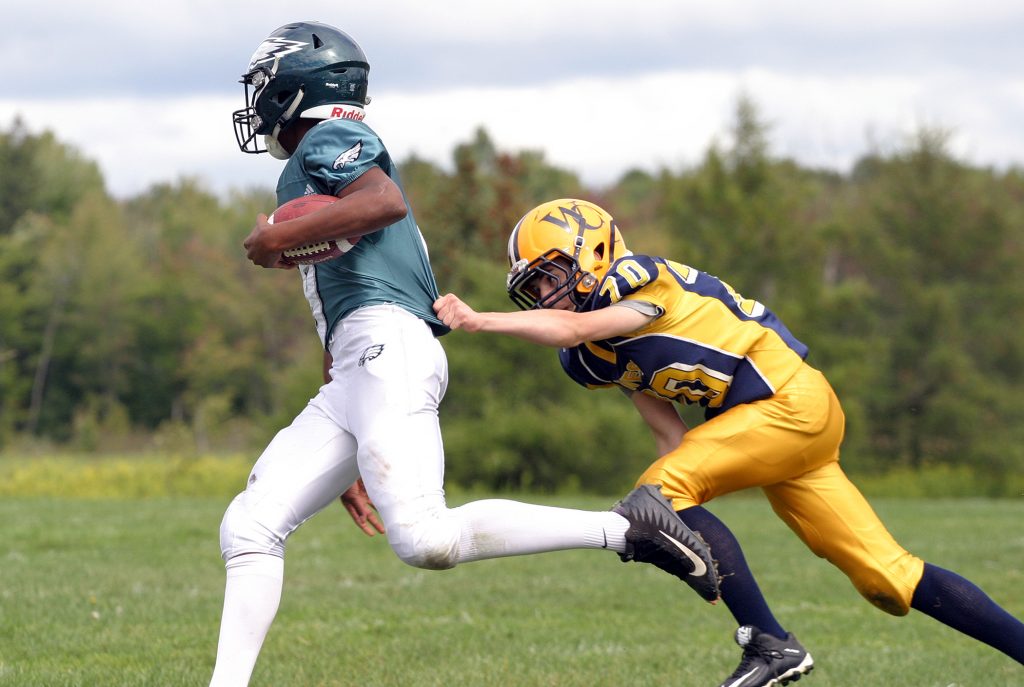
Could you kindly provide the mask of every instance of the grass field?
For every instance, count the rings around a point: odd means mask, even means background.
[[[374,687],[465,686],[714,686],[734,668],[740,653],[731,640],[733,621],[724,607],[704,604],[681,583],[647,566],[620,563],[612,553],[577,551],[473,563],[445,572],[418,571],[399,562],[381,538],[364,538],[337,505],[305,525],[290,541],[284,599],[251,683],[256,687],[360,685]],[[0,504],[4,536],[0,551],[0,687],[165,687],[206,685],[213,664],[224,581],[216,534],[225,499],[80,500],[6,497]],[[713,509],[735,529],[779,618],[813,651],[818,668],[801,686],[1018,687],[1024,684],[1023,666],[916,613],[897,620],[864,603],[840,573],[805,550],[758,497],[717,501]],[[900,542],[928,560],[970,577],[1018,617],[1024,617],[1024,500],[885,500],[874,503]],[[570,498],[541,501],[606,509],[610,499]]]

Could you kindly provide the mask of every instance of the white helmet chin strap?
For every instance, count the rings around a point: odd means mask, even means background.
[[[291,155],[279,142],[274,134],[269,134],[264,136],[264,145],[268,153],[274,158],[280,160],[285,160],[289,159]]]
[[[267,150],[275,159],[286,160],[292,155],[277,141],[282,128],[282,123],[290,122],[304,97],[304,90],[300,89],[290,105],[287,109],[278,119],[273,130],[270,134],[264,136],[264,142]]]

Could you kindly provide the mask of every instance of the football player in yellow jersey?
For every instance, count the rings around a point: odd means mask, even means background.
[[[508,292],[522,312],[480,313],[449,293],[433,304],[440,319],[452,329],[506,334],[558,349],[563,368],[572,379],[589,388],[617,386],[626,391],[652,431],[660,457],[639,477],[638,484],[656,484],[671,501],[683,521],[706,539],[719,566],[721,596],[740,626],[734,638],[743,649],[743,661],[722,687],[758,687],[788,683],[813,669],[812,656],[775,619],[746,563],[741,548],[729,529],[701,505],[721,494],[761,486],[775,511],[812,551],[840,568],[869,602],[892,615],[906,615],[912,607],[1024,663],[1024,626],[967,579],[910,555],[892,536],[839,466],[839,447],[844,433],[844,413],[825,376],[805,362],[807,350],[763,304],[743,297],[721,279],[669,259],[628,253],[614,218],[593,203],[563,198],[536,206],[521,219],[510,236]],[[689,430],[673,402],[703,405],[707,421]]]

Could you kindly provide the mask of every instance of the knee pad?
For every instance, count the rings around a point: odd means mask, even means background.
[[[284,524],[287,520],[283,509],[268,508],[261,503],[261,512],[258,516],[247,502],[247,495],[243,491],[230,503],[223,517],[220,528],[220,543],[222,555],[225,561],[241,554],[250,553],[263,553],[284,557],[285,541],[292,528]]]
[[[411,521],[388,524],[387,531],[389,542],[396,555],[404,562],[411,566],[425,569],[440,570],[453,568],[459,562],[459,551],[461,535],[461,528],[457,520],[446,511],[430,517]]]
[[[903,616],[908,614],[914,588],[908,588],[893,577],[880,570],[869,569],[857,571],[849,577],[860,594],[878,609],[895,616]]]
[[[654,484],[659,486],[662,493],[672,503],[674,510],[682,510],[701,505],[706,500],[704,494],[698,491],[688,478],[690,476],[680,473],[672,474],[667,470],[663,461],[659,460],[650,466],[635,482],[635,486],[639,487],[648,484]]]

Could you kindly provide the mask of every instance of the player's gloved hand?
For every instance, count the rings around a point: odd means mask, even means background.
[[[367,493],[362,480],[358,479],[353,485],[340,496],[340,501],[358,527],[368,536],[374,536],[376,532],[384,534],[385,530]]]

